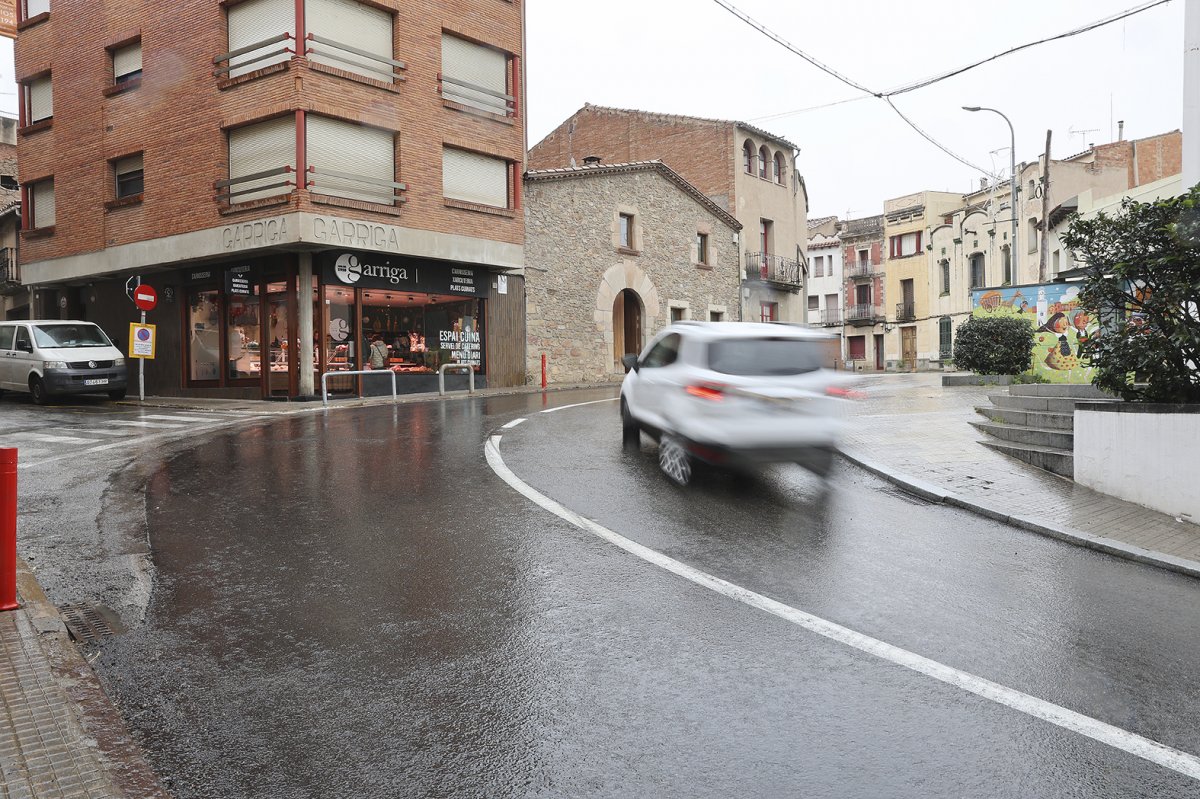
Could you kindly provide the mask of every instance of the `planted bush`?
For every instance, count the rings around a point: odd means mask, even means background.
[[[1030,369],[1034,336],[1032,326],[1024,319],[1009,317],[971,317],[956,330],[954,345],[954,360],[957,367],[986,375],[1013,375],[1023,373]]]

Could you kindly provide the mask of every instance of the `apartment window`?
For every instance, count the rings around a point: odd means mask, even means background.
[[[922,231],[917,231],[900,235],[890,237],[890,257],[895,258],[907,257],[917,254],[920,250],[922,242]]]
[[[685,319],[685,309],[678,306],[672,306],[670,309],[670,322],[678,322]]]
[[[1060,250],[1057,249],[1052,252],[1052,271],[1056,276],[1060,271]]]
[[[702,233],[697,233],[696,240],[696,250],[697,254],[696,259],[698,264],[709,264],[708,234]]]
[[[939,320],[939,327],[940,357],[943,359],[948,359],[952,357],[952,320],[948,317],[944,317]]]
[[[295,116],[289,115],[228,131],[229,165],[228,191],[219,198],[234,204],[289,194],[293,191],[296,150]]]
[[[115,181],[115,195],[118,200],[141,196],[144,190],[144,177],[143,154],[138,154],[119,159],[113,162]]]
[[[49,13],[50,9],[50,0],[22,0],[21,5],[22,15],[21,20],[27,20],[44,13]]]
[[[948,259],[943,259],[939,262],[941,275],[941,294],[946,295],[950,293],[950,263]]]
[[[515,100],[510,90],[511,56],[503,51],[478,44],[447,34],[442,34],[442,63],[441,90],[443,99],[477,110],[502,116],[511,116],[515,110]]]
[[[865,265],[870,263],[870,249],[859,249],[857,252],[857,259],[859,264]]]
[[[52,119],[53,115],[53,97],[51,76],[47,74],[29,81],[23,85],[25,109],[25,124],[30,125]]]
[[[1001,247],[1003,270],[1003,283],[1006,285],[1011,285],[1013,281],[1011,247],[1007,245]]]
[[[142,53],[141,40],[115,48],[111,52],[114,81],[114,86],[124,86],[137,81],[142,75]]]
[[[970,257],[970,288],[974,289],[986,286],[985,259],[983,253],[976,253]]]
[[[785,160],[782,152],[776,152],[774,156],[773,165],[773,179],[775,183],[783,184],[785,171]]]
[[[404,65],[394,60],[393,14],[386,10],[352,0],[305,0],[305,22],[311,40],[308,44],[310,62],[357,74],[370,79],[393,83],[396,77],[395,69]]]
[[[768,255],[772,250],[773,240],[773,220],[760,219],[760,247],[761,251],[764,256]]]
[[[820,297],[817,295],[811,295],[807,297],[808,311],[819,311],[820,305]]]
[[[308,113],[306,120],[307,163],[310,170],[311,190],[318,194],[368,202],[392,205],[396,202],[396,192],[403,187],[395,182],[395,145],[393,132]]]
[[[864,306],[870,306],[872,303],[871,288],[870,284],[864,284],[856,286],[856,294],[855,301],[857,305]]]
[[[777,314],[778,304],[774,302],[760,302],[760,322],[770,322],[777,321]]]
[[[743,158],[744,172],[747,174],[753,174],[754,170],[754,161],[755,151],[751,141],[747,140],[743,146]]]
[[[769,151],[765,145],[759,148],[758,176],[763,179],[767,179],[767,174],[768,166],[771,162]]]
[[[509,208],[509,185],[510,165],[507,160],[477,153],[446,147],[443,151],[443,194],[445,198],[480,205],[501,208]]]
[[[1038,250],[1038,223],[1036,218],[1030,218],[1028,221],[1027,246],[1028,253],[1036,253]]]
[[[29,219],[33,230],[55,227],[55,199],[54,180],[50,178],[29,184],[27,188],[27,195],[30,207]]]
[[[826,310],[832,312],[840,307],[839,299],[837,294],[827,294],[825,297],[825,306]]]
[[[228,59],[228,77],[234,77],[288,61],[292,55],[289,51],[289,41],[278,39],[285,33],[295,34],[295,0],[244,0],[227,8],[228,47],[230,52],[240,53]]]
[[[709,322],[719,322],[724,321],[724,312],[718,311],[709,311]]]
[[[620,213],[618,220],[618,242],[620,247],[626,249],[634,250],[634,216],[626,213]]]

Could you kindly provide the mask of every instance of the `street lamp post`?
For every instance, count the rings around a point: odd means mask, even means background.
[[[1010,207],[1012,218],[1012,229],[1011,256],[1010,261],[1014,274],[1018,273],[1017,260],[1019,251],[1017,242],[1018,236],[1018,221],[1017,198],[1018,187],[1015,169],[1015,133],[1011,122],[1005,114],[993,108],[963,106],[964,110],[971,112],[988,111],[995,113],[1002,117],[1009,126],[1011,139],[1010,154],[1011,189]]]

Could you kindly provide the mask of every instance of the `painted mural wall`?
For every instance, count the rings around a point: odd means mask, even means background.
[[[1080,343],[1099,333],[1098,321],[1079,307],[1078,284],[1054,283],[972,290],[973,316],[1011,316],[1027,320],[1035,331],[1031,371],[1054,383],[1091,384],[1093,370],[1080,355]]]

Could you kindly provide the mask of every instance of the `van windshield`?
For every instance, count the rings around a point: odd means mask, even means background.
[[[34,339],[38,348],[84,348],[89,347],[112,346],[111,342],[99,327],[93,324],[49,324],[33,326]]]
[[[709,367],[713,370],[724,374],[740,376],[774,376],[797,375],[816,371],[822,367],[822,355],[821,346],[815,342],[790,338],[739,338],[713,341],[708,346]]]

